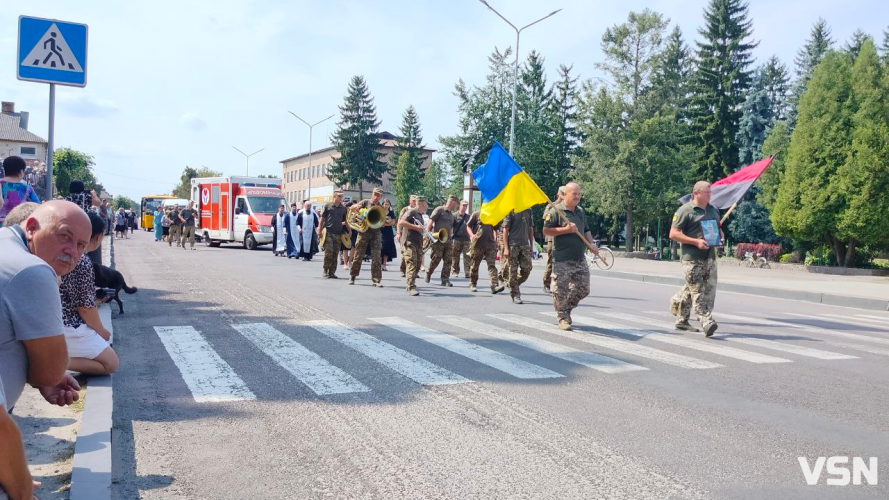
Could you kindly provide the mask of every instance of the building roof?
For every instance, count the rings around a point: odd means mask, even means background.
[[[25,129],[20,126],[20,118],[14,115],[0,114],[0,140],[19,142],[24,142],[46,144],[46,140]]]
[[[381,146],[386,147],[395,148],[397,141],[397,137],[387,131],[379,132]],[[337,150],[332,146],[311,152],[312,155],[317,155]],[[309,153],[305,153],[300,155],[280,161],[283,164],[296,160],[304,158],[309,156]],[[424,147],[423,150],[431,153],[436,151],[436,150]]]

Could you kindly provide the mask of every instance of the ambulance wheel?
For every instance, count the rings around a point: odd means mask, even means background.
[[[244,243],[244,247],[248,250],[255,250],[257,247],[257,243],[252,233],[247,233],[245,236]]]
[[[208,234],[204,232],[202,239],[204,243],[207,247],[218,247],[220,246],[220,242],[211,240]]]

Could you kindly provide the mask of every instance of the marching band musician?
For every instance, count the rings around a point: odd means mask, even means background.
[[[464,277],[469,278],[470,260],[469,256],[470,240],[466,227],[470,216],[468,212],[468,202],[464,199],[460,204],[460,208],[458,213],[454,215],[454,228],[452,232],[453,236],[452,253],[452,268],[451,275],[455,276],[459,276],[460,270],[460,259],[463,258]]]
[[[501,264],[508,267],[508,284],[512,301],[517,304],[523,304],[520,292],[520,286],[529,278],[532,267],[532,246],[534,241],[533,232],[532,216],[530,208],[517,213],[513,210],[503,222],[503,233],[504,249]]]
[[[416,202],[418,195],[414,194],[409,196],[409,205],[402,208],[399,213],[398,220],[400,221],[404,214],[416,208]],[[400,266],[401,277],[406,277],[406,259],[402,258]],[[400,245],[403,240],[401,231],[399,226],[396,225],[396,239]],[[402,247],[402,254],[404,250]]]
[[[402,257],[406,264],[406,290],[412,296],[419,296],[420,294],[416,286],[416,279],[418,275],[424,235],[424,229],[422,215],[428,208],[427,198],[423,196],[416,196],[416,207],[403,212],[397,225],[400,231],[403,249]]]
[[[469,290],[477,293],[477,283],[480,264],[483,259],[486,260],[492,294],[496,294],[504,290],[504,286],[499,284],[496,263],[498,233],[500,226],[500,222],[495,226],[484,224],[480,221],[481,210],[477,210],[470,217],[467,227],[472,242],[470,250],[471,262]]]
[[[346,222],[347,208],[342,204],[343,196],[343,190],[335,190],[332,203],[327,203],[324,207],[318,227],[318,233],[319,239],[324,231],[326,231],[326,236],[323,245],[324,256],[323,267],[323,276],[327,278],[338,279],[335,273],[337,266],[337,258],[340,252],[341,236],[344,231],[350,235],[351,229]]]
[[[426,271],[426,283],[430,282],[432,273],[434,272],[439,263],[443,264],[441,275],[441,286],[453,287],[449,279],[452,264],[451,259],[452,232],[454,223],[454,217],[453,212],[457,207],[457,197],[449,194],[446,204],[436,208],[432,213],[426,227],[428,231],[432,232],[437,235],[443,229],[447,237],[431,243],[431,259]]]
[[[364,255],[368,246],[370,247],[371,259],[371,274],[373,285],[382,289],[382,274],[381,251],[382,247],[380,229],[368,227],[366,231],[358,234],[357,240],[353,249],[353,254],[349,284],[354,286],[356,277],[359,275]],[[356,204],[352,205],[349,210],[354,211],[362,209],[369,209],[376,206],[381,207],[381,201],[384,191],[380,188],[374,188],[370,199],[365,199]]]

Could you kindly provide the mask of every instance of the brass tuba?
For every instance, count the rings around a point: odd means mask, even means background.
[[[348,215],[347,222],[352,229],[362,233],[366,232],[369,229],[375,229],[379,228],[384,224],[386,215],[386,210],[381,206],[376,205],[369,208],[364,208],[356,210],[350,210]]]
[[[346,249],[351,249],[351,240],[350,236],[346,233],[341,233],[341,246]],[[326,239],[327,235],[327,228],[323,228],[321,237],[319,241],[319,247],[323,249],[324,247],[324,243]]]
[[[433,233],[432,233],[427,230],[424,231],[424,245],[423,243],[424,250],[429,248],[433,244],[438,242],[447,243],[449,238],[448,237],[447,229],[443,228],[438,231]]]

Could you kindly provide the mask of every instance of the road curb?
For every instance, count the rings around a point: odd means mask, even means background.
[[[87,384],[87,393],[81,423],[75,443],[69,500],[111,500],[112,447],[113,375],[96,377],[89,377]],[[111,321],[110,306],[104,303],[100,308],[100,315],[104,325],[106,317],[108,322],[106,326],[113,334],[113,325]],[[113,235],[108,246],[108,262],[114,267]]]
[[[790,290],[729,283],[719,283],[718,290],[732,292],[817,303],[828,305],[884,311],[889,311],[889,300],[876,299],[811,292],[800,290]],[[685,283],[684,279],[676,277],[612,271],[591,270],[590,275],[648,283],[664,284],[681,286]]]

